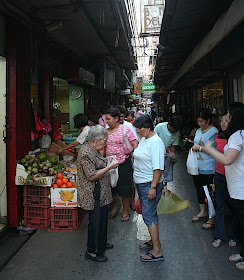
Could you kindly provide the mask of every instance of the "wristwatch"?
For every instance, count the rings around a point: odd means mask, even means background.
[[[156,187],[152,187],[152,186],[149,188],[156,189]]]

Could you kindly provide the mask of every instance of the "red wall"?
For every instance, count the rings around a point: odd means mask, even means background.
[[[22,187],[15,185],[15,180],[16,162],[24,156],[30,149],[31,123],[30,119],[31,115],[30,104],[30,31],[15,20],[9,19],[7,26],[7,106],[7,175],[8,197],[8,223],[11,228],[17,226],[23,214]]]

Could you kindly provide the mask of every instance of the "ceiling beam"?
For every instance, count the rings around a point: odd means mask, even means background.
[[[188,57],[178,71],[174,77],[166,84],[165,89],[167,90],[174,86],[175,83],[196,64],[201,59],[206,55],[212,50],[234,30],[244,19],[244,9],[243,0],[234,0],[231,5],[228,11],[219,18],[213,27],[207,35],[201,40]]]

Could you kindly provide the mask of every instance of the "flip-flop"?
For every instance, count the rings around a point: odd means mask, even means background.
[[[239,262],[234,265],[240,270],[244,270],[244,262]]]
[[[133,211],[136,211],[135,206],[130,205],[130,209]]]
[[[206,216],[208,215],[204,216],[197,216],[197,215],[193,217],[192,220],[193,223],[200,221],[208,217]]]
[[[121,219],[121,222],[125,222],[129,221],[130,217],[130,215],[123,215]]]
[[[228,243],[228,244],[230,247],[234,247],[237,246],[237,242],[235,240],[231,239],[230,239]]]
[[[142,249],[152,249],[153,247],[153,245],[148,242],[145,242],[141,244],[139,248]],[[147,246],[142,246],[142,245],[146,245]]]
[[[202,226],[202,229],[206,230],[213,229],[215,226],[215,224],[209,222],[205,222]],[[209,226],[206,226],[207,225]]]
[[[229,257],[229,261],[237,262],[242,261],[244,261],[244,259],[239,255],[241,254],[234,254]]]
[[[145,259],[142,257],[143,255],[140,257],[140,260],[144,262],[150,262],[163,261],[164,259],[163,255],[162,255],[158,257],[156,257],[149,252],[146,252],[148,253],[143,254],[148,256],[152,259]]]
[[[217,239],[213,241],[212,244],[213,247],[216,248],[220,247],[223,243],[224,244],[226,243],[220,239]]]

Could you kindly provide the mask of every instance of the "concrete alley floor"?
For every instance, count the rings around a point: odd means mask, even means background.
[[[244,279],[244,272],[238,271],[233,264],[227,260],[230,255],[239,251],[239,247],[233,248],[223,245],[217,249],[213,248],[211,244],[214,238],[214,230],[203,230],[200,223],[192,223],[191,218],[198,212],[196,193],[191,176],[187,174],[185,165],[186,154],[178,152],[179,162],[175,165],[174,182],[169,185],[170,189],[182,198],[190,201],[190,207],[180,212],[167,215],[159,215],[159,224],[160,238],[165,259],[163,262],[147,263],[140,262],[139,256],[146,250],[139,250],[139,245],[142,241],[138,240],[137,214],[131,211],[131,221],[121,223],[120,219],[121,213],[115,218],[113,222],[109,222],[108,241],[114,244],[114,249],[106,252],[108,259],[107,263],[97,263],[85,260],[87,233],[87,215],[84,219],[79,229],[72,232],[52,232],[45,230],[38,230],[18,252],[0,273],[0,280],[42,280],[46,279],[65,280],[91,279],[98,280],[111,279],[115,280],[138,279],[193,280],[220,279],[227,280]]]

